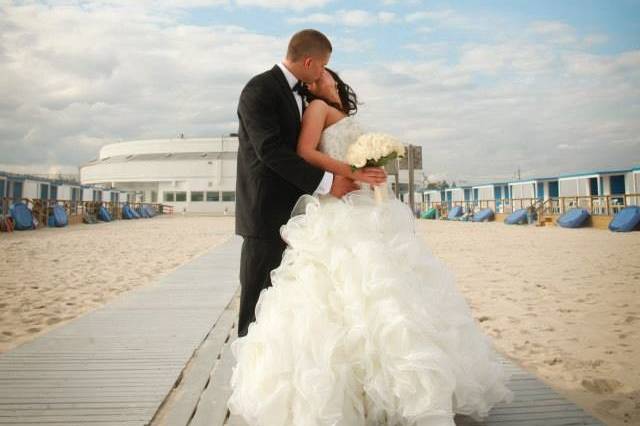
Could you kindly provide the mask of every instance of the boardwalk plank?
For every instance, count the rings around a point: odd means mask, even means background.
[[[223,314],[205,341],[183,373],[183,378],[179,386],[175,389],[167,406],[162,408],[168,413],[164,417],[161,412],[158,419],[154,424],[172,426],[183,426],[187,425],[196,409],[200,396],[210,380],[209,376],[220,356],[222,348],[232,329],[237,315],[236,310],[230,307],[223,312]]]
[[[209,384],[202,394],[200,399],[194,416],[189,426],[200,426],[223,425],[228,415],[227,401],[231,393],[230,381],[232,370],[235,360],[231,352],[230,345],[237,337],[234,329],[232,329],[229,341],[225,343],[221,357],[211,375],[211,379]]]

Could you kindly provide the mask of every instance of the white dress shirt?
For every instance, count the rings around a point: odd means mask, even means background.
[[[284,64],[278,63],[277,65],[282,71],[291,89],[299,111],[300,119],[302,119],[302,98],[298,92],[293,91],[293,87],[297,84],[298,78],[292,73],[288,70]],[[320,183],[312,195],[324,195],[329,193],[333,182],[333,173],[325,171],[325,173]]]

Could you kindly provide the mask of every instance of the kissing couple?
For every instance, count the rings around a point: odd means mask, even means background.
[[[494,404],[513,398],[506,385],[508,379],[487,336],[483,334],[447,268],[430,251],[414,230],[414,215],[405,204],[389,195],[380,203],[373,197],[372,185],[386,189],[386,172],[380,167],[353,167],[347,160],[347,150],[364,132],[356,117],[358,102],[355,90],[328,66],[332,52],[331,41],[319,31],[308,29],[297,32],[290,39],[285,58],[269,70],[252,78],[241,92],[238,105],[239,131],[236,198],[236,233],[243,237],[240,265],[241,296],[237,338],[230,346],[236,362],[231,379],[232,394],[228,401],[229,410],[252,426],[357,426],[382,425],[453,426],[456,413],[483,419]]]

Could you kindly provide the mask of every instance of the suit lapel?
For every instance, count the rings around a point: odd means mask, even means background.
[[[293,93],[281,69],[275,64],[271,71],[283,91],[291,112],[296,123],[300,126],[300,115],[298,107],[293,95]]]

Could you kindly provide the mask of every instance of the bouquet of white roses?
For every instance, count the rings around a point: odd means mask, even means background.
[[[379,133],[367,133],[362,135],[353,143],[348,147],[347,154],[347,161],[354,170],[358,168],[369,167],[382,167],[388,162],[398,157],[404,157],[405,153],[405,149],[404,145],[390,135]]]
[[[365,133],[348,147],[346,157],[347,161],[351,166],[352,170],[367,167],[381,167],[390,161],[398,157],[404,157],[405,153],[405,146],[393,137],[387,134],[377,133]],[[378,186],[374,186],[374,192],[378,203],[381,203],[386,193]]]

